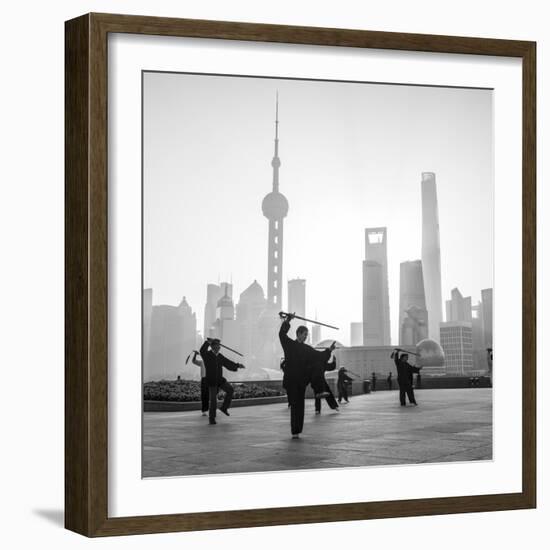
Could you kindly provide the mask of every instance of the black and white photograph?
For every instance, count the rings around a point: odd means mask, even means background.
[[[149,71],[142,71],[142,375],[143,381],[142,474],[143,478],[427,464],[493,460],[494,97],[493,89]]]

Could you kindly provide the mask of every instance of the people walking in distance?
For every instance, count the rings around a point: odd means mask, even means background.
[[[199,351],[193,349],[191,362],[200,368],[201,382],[200,381],[201,402],[201,408],[202,416],[206,416],[208,412],[209,408],[209,396],[208,385],[206,375],[206,369],[204,363],[200,357],[199,359]]]
[[[376,384],[377,380],[376,373],[372,371],[371,380],[372,391],[376,391]]]
[[[391,391],[393,387],[393,380],[392,373],[390,372],[386,380],[387,380],[387,385],[389,390]]]
[[[421,374],[419,371],[416,376],[416,389],[421,389],[422,385],[422,379]]]
[[[329,407],[333,410],[339,411],[338,404],[325,378],[324,377],[324,373],[327,372],[334,371],[337,365],[335,356],[332,361],[322,364],[324,384],[324,391],[326,394],[325,399]],[[315,397],[315,413],[320,415],[321,411],[321,397]]]
[[[292,340],[288,335],[293,317],[292,313],[284,316],[279,332],[279,337],[284,353],[284,371],[283,384],[286,390],[290,409],[290,416],[291,432],[293,439],[298,439],[303,429],[306,387],[311,381],[312,373],[320,362],[326,363],[329,359],[334,348],[335,344],[323,351],[317,351],[305,342],[308,335],[308,329],[304,326],[299,326],[296,331],[296,339]],[[323,386],[316,380],[315,392],[319,397],[323,396]]]
[[[344,367],[340,367],[338,371],[337,389],[338,391],[338,403],[341,403],[343,398],[345,403],[349,403],[348,392],[347,385],[352,382],[352,378],[347,375],[347,371]]]
[[[413,373],[419,373],[422,367],[417,367],[413,366],[408,363],[408,355],[405,351],[400,355],[399,350],[394,350],[391,355],[391,357],[394,361],[398,374],[399,396],[401,406],[406,406],[406,397],[408,397],[410,403],[416,406],[417,404],[414,393],[413,384]]]
[[[229,409],[234,391],[232,387],[223,376],[223,367],[231,371],[236,371],[241,368],[246,368],[242,364],[233,362],[220,353],[220,340],[216,338],[207,338],[200,348],[200,354],[205,366],[209,397],[209,424],[216,424],[217,395],[220,388],[225,394],[224,399],[220,411],[229,416],[228,408]]]

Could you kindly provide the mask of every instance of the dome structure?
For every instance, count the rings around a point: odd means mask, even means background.
[[[416,366],[426,367],[431,366],[443,366],[445,362],[445,357],[444,352],[439,343],[432,339],[427,338],[420,341],[416,346],[416,353],[419,355],[416,358]]]
[[[272,191],[265,196],[262,202],[262,211],[264,216],[269,219],[280,220],[287,216],[289,208],[289,203],[285,196],[281,193],[277,191]]]
[[[257,303],[265,301],[263,287],[255,279],[254,282],[245,289],[240,295],[239,299],[240,303],[246,302],[247,303]]]

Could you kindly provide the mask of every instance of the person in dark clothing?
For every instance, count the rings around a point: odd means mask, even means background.
[[[390,372],[387,378],[387,382],[388,388],[391,392],[393,386],[393,382],[392,373]]]
[[[245,366],[228,359],[220,353],[220,339],[207,338],[200,348],[200,354],[205,366],[209,397],[209,424],[216,424],[217,394],[220,388],[225,393],[224,400],[220,409],[225,415],[229,416],[228,408],[229,409],[234,391],[232,387],[223,376],[223,366],[229,370],[236,371]]]
[[[334,410],[339,410],[338,404],[328,384],[324,378],[324,391],[328,394],[324,397],[329,407]],[[336,368],[336,358],[333,358],[333,361],[322,364],[323,372],[323,379],[324,377],[324,372],[334,371]],[[315,413],[320,415],[321,411],[321,397],[315,397]]]
[[[335,344],[323,351],[317,351],[305,343],[308,333],[307,327],[300,325],[296,331],[296,339],[292,340],[288,335],[293,315],[285,315],[279,331],[279,337],[284,353],[284,368],[283,385],[286,390],[290,409],[291,432],[293,439],[297,439],[303,429],[306,386],[311,382],[312,372],[320,362],[326,363],[329,359]],[[319,387],[317,384],[316,392]]]
[[[420,371],[416,376],[416,389],[421,389],[422,380]]]
[[[203,416],[206,416],[209,409],[209,396],[208,385],[206,377],[206,370],[203,361],[199,358],[197,358],[199,352],[193,349],[192,363],[199,367],[201,372],[201,411]]]
[[[408,353],[402,353],[399,355],[399,350],[394,350],[391,355],[397,368],[398,376],[399,394],[401,406],[406,406],[406,395],[408,398],[410,403],[416,406],[417,404],[414,394],[413,383],[413,373],[419,373],[422,367],[414,367],[408,363]]]
[[[280,368],[283,372],[283,379],[282,386],[285,391],[286,391],[284,376],[285,368],[285,362],[284,358],[281,358],[280,363]],[[288,393],[287,395],[287,408],[288,406],[289,410],[291,405],[289,400],[288,399]]]
[[[372,383],[372,391],[376,391],[376,384],[377,378],[375,372],[373,372],[371,377]]]
[[[338,403],[341,403],[344,398],[345,403],[349,403],[348,393],[347,388],[347,384],[352,382],[352,378],[346,374],[347,370],[342,366],[338,371],[337,389],[338,391]]]

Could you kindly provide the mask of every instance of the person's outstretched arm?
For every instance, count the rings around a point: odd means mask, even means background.
[[[222,356],[222,365],[226,368],[231,371],[236,371],[240,368],[244,368],[244,365],[237,363],[234,362],[224,356]]]
[[[333,350],[335,349],[335,342],[329,347],[321,351],[320,350],[316,350],[312,347],[308,345],[308,350],[310,355],[309,360],[313,362],[320,362],[327,363],[329,360]]]
[[[195,350],[193,350],[193,352],[192,363],[199,367],[201,367],[205,364],[201,360],[197,359],[197,357],[199,354],[199,352]]]
[[[283,350],[289,345],[292,341],[288,335],[290,328],[290,323],[291,317],[287,316],[281,324],[279,331],[279,337]]]

